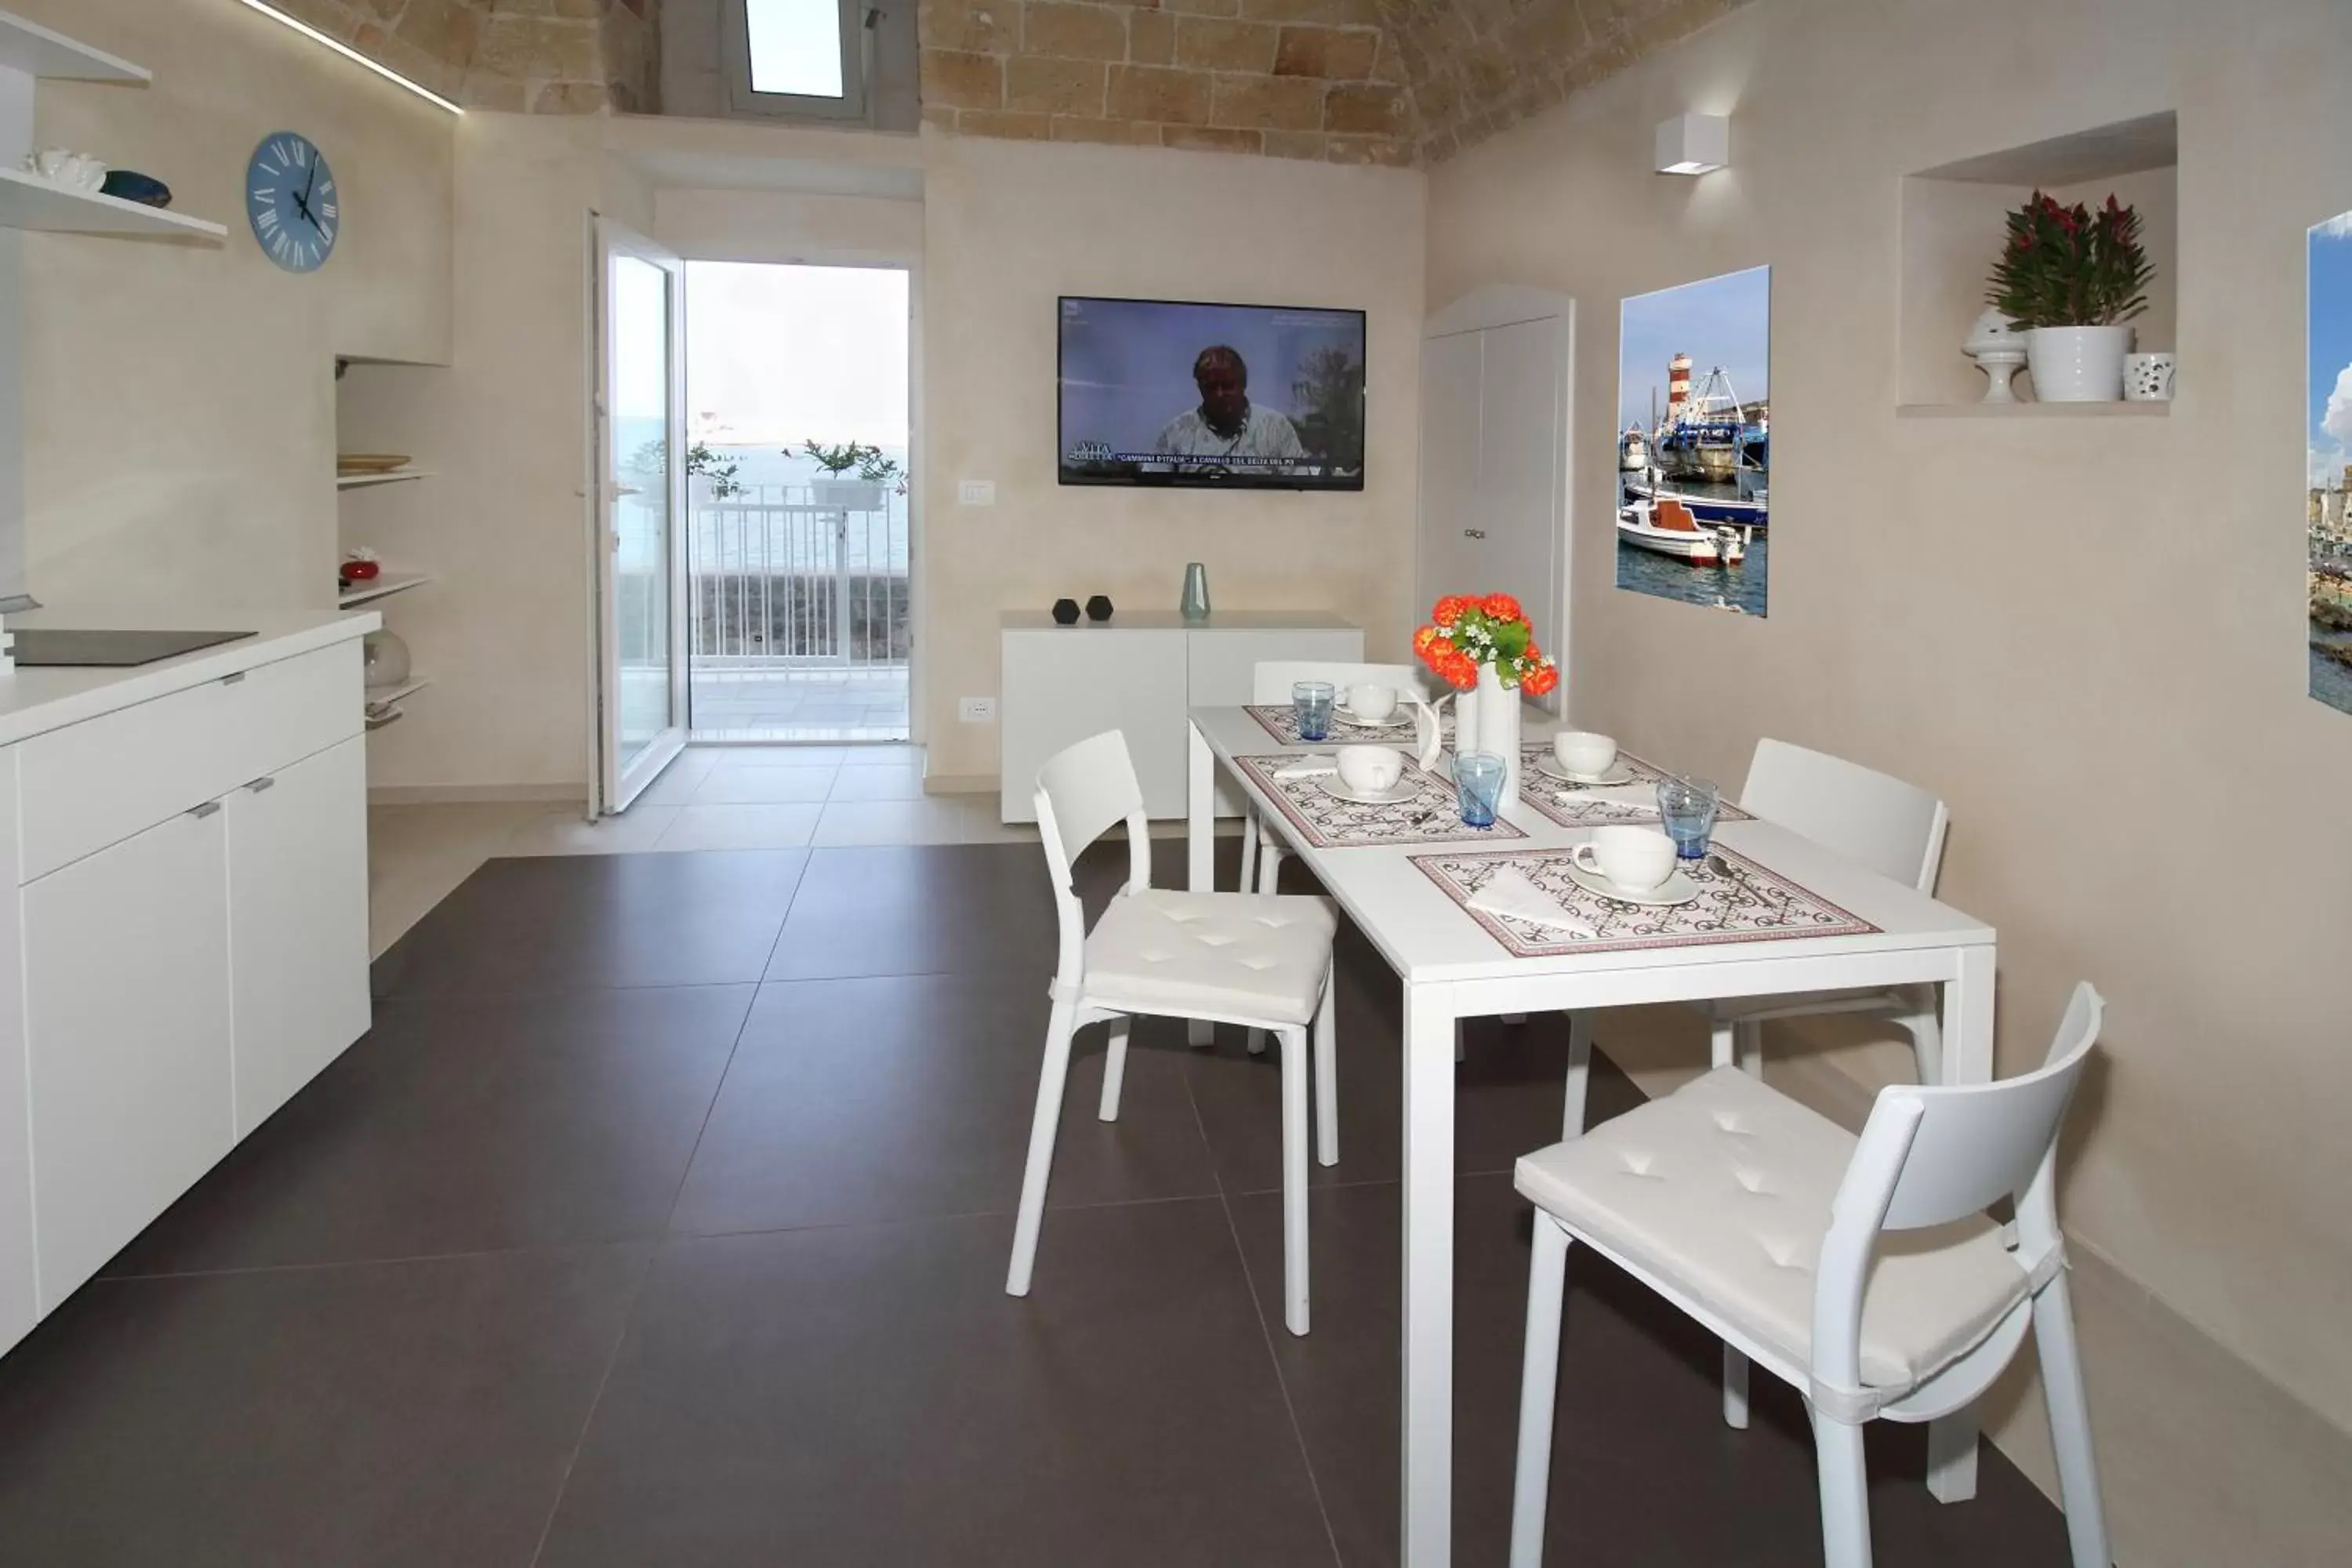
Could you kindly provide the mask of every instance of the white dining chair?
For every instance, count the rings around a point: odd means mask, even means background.
[[[1751,1360],[1805,1394],[1816,1443],[1827,1568],[1868,1568],[1871,1557],[1863,1427],[1869,1420],[1930,1421],[1972,1404],[2011,1362],[2031,1328],[2036,1342],[2074,1568],[2110,1568],[2109,1554],[2054,1198],[2056,1139],[2061,1121],[2098,1033],[2104,1004],[2088,983],[2077,987],[2042,1068],[2005,1081],[1961,1087],[1892,1086],[1881,1090],[1859,1139],[1734,1067],[1718,1067],[1683,1089],[1517,1162],[1516,1187],[1536,1205],[1510,1552],[1510,1568],[1540,1568],[1568,1247],[1580,1241],[1609,1258]],[[2002,1198],[2014,1201],[2014,1225],[2006,1230],[1983,1211]]]
[[[1308,1332],[1307,1158],[1309,1074],[1308,1029],[1312,1025],[1316,1158],[1326,1167],[1337,1163],[1336,1004],[1331,959],[1337,918],[1329,900],[1312,897],[1155,889],[1150,885],[1151,843],[1140,790],[1122,735],[1114,730],[1076,743],[1049,759],[1040,772],[1034,802],[1056,906],[1059,943],[1047,1036],[1006,1285],[1013,1297],[1029,1293],[1075,1030],[1100,1022],[1109,1026],[1098,1117],[1117,1121],[1132,1016],[1149,1015],[1231,1023],[1270,1031],[1281,1041],[1285,1323],[1295,1335]],[[1076,858],[1121,820],[1127,826],[1130,862],[1127,881],[1089,932],[1072,881]]]

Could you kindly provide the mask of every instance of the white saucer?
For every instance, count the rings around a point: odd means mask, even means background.
[[[1612,787],[1633,783],[1636,776],[1631,767],[1621,757],[1605,773],[1597,775],[1579,774],[1568,772],[1550,752],[1544,752],[1533,763],[1536,771],[1556,781],[1581,787]]]
[[[1325,793],[1337,799],[1355,804],[1375,805],[1400,804],[1414,799],[1421,790],[1418,782],[1408,776],[1401,776],[1397,784],[1385,792],[1364,793],[1354,790],[1337,775],[1316,777],[1313,782]]]
[[[1622,889],[1605,877],[1586,870],[1571,861],[1565,868],[1569,875],[1580,887],[1602,897],[1623,902],[1653,907],[1673,907],[1694,901],[1701,891],[1696,882],[1678,867],[1660,886],[1646,892],[1637,893]]]
[[[1392,710],[1387,718],[1375,720],[1359,716],[1343,704],[1335,703],[1333,711],[1336,718],[1356,727],[1382,730],[1409,728],[1415,722],[1411,710],[1402,706]]]

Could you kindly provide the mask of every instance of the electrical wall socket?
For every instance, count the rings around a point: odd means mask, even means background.
[[[960,505],[971,507],[992,507],[995,502],[995,487],[992,480],[966,479],[959,481],[958,500]]]
[[[966,723],[992,723],[996,718],[996,699],[989,696],[968,696],[960,699],[958,715],[961,721]]]

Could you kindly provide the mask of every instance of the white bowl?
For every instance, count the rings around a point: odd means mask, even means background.
[[[1345,692],[1347,705],[1352,717],[1377,723],[1389,718],[1397,708],[1398,695],[1393,686],[1368,683],[1349,686]]]
[[[1619,748],[1614,740],[1607,735],[1586,731],[1568,731],[1554,735],[1553,754],[1563,769],[1572,774],[1593,778],[1605,773],[1616,760]]]
[[[1367,744],[1339,747],[1335,753],[1339,779],[1350,789],[1362,794],[1380,794],[1394,787],[1401,778],[1404,757],[1391,747]]]

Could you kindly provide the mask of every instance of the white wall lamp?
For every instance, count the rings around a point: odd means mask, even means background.
[[[1697,176],[1728,167],[1728,120],[1727,116],[1686,113],[1658,124],[1655,140],[1655,170],[1661,174]]]
[[[463,114],[463,110],[457,104],[262,0],[242,0],[247,6],[333,50],[358,64],[454,114]]]

